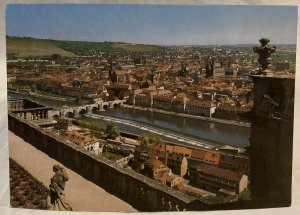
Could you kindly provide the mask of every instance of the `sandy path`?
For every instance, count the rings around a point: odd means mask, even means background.
[[[69,176],[69,180],[66,184],[66,198],[71,205],[74,211],[99,211],[104,212],[115,211],[122,211],[131,212],[136,211],[133,207],[115,196],[111,195],[103,189],[89,181],[73,171],[65,167],[66,171]],[[38,150],[13,133],[9,131],[9,156],[16,161],[47,187],[49,186],[50,179],[53,175],[52,168],[54,164],[61,164],[44,153]]]

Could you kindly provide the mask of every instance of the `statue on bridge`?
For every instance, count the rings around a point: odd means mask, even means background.
[[[49,210],[68,211],[72,211],[71,207],[67,202],[65,198],[65,192],[64,194],[65,187],[65,183],[69,178],[64,168],[57,164],[53,166],[53,172],[55,173],[53,177],[51,179],[49,187],[50,191],[47,201],[48,208]]]
[[[261,70],[260,74],[266,74],[271,72],[269,70],[268,72],[268,67],[270,63],[271,65],[271,54],[275,52],[276,50],[276,46],[270,46],[267,44],[271,41],[270,40],[266,38],[262,38],[258,41],[261,43],[261,47],[253,47],[253,51],[259,55],[258,61],[261,66]]]

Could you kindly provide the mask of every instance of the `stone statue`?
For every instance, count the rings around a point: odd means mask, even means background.
[[[271,62],[271,54],[275,52],[276,50],[276,46],[270,46],[267,44],[271,41],[270,40],[266,38],[262,38],[258,41],[261,43],[261,47],[253,47],[253,51],[259,55],[258,61],[261,66],[263,73],[263,71],[268,69],[268,66]]]
[[[168,201],[168,207],[169,205],[168,211],[172,211],[172,205],[171,201]]]
[[[163,196],[161,199],[161,210],[164,211],[165,211],[165,202]]]
[[[54,174],[50,181],[49,189],[50,191],[47,201],[48,207],[49,210],[68,211],[72,211],[71,207],[67,202],[65,198],[65,192],[64,194],[65,187],[65,183],[69,178],[64,168],[57,164],[53,166],[53,170]]]
[[[176,211],[180,211],[178,203],[176,201],[175,206]]]

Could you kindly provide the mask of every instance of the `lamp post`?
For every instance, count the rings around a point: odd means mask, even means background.
[[[173,111],[173,102],[175,98],[176,100],[176,96],[175,95],[171,101],[171,111]]]

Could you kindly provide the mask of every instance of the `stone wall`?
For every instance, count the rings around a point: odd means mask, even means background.
[[[20,118],[9,113],[9,130],[16,134],[35,147],[66,166],[104,189],[110,193],[122,199],[130,204],[138,210],[143,211],[158,211],[209,210],[213,207],[197,199],[170,188],[158,182],[141,175],[131,170],[122,168],[110,160],[91,154],[78,146],[74,144],[65,142],[64,140],[50,133],[43,130],[39,127],[27,122]],[[101,197],[99,197],[99,204],[101,204]]]
[[[252,76],[254,83],[254,103],[252,121],[250,143],[250,165],[251,169],[250,174],[252,201],[253,207],[259,208],[262,207],[287,207],[291,205],[292,173],[293,139],[293,124],[294,102],[295,80],[291,78],[274,77]]]

